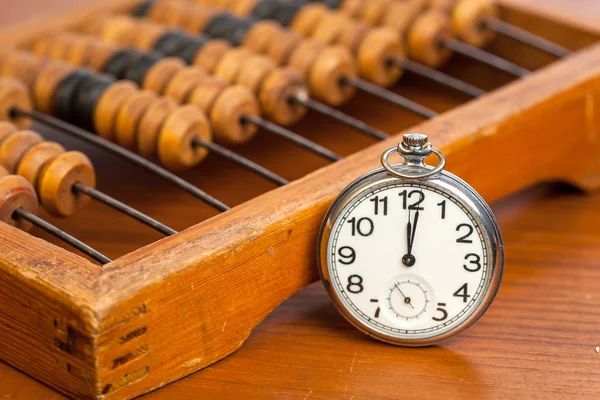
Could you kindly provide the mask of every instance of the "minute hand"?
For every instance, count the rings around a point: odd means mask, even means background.
[[[412,225],[412,231],[409,236],[408,247],[408,253],[412,255],[412,250],[414,242],[416,229],[417,227],[419,216],[419,211],[416,211],[415,216],[414,222]]]

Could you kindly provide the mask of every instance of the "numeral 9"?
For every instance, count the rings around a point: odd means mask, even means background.
[[[348,246],[343,246],[338,249],[338,255],[341,257],[337,260],[342,264],[347,265],[349,265],[355,262],[356,258],[356,253],[354,249],[352,247]]]

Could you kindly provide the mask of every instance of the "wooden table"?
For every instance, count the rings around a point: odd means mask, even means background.
[[[494,205],[503,229],[506,246],[506,273],[498,298],[481,322],[461,337],[441,346],[424,349],[395,348],[370,340],[349,326],[334,310],[320,284],[312,285],[285,302],[261,324],[238,352],[221,362],[146,396],[150,399],[235,398],[345,399],[476,398],[554,398],[585,399],[600,398],[600,251],[600,194],[585,195],[558,185],[544,185],[519,194]],[[0,398],[21,399],[60,399],[61,395],[0,361]],[[35,10],[72,5],[76,0],[62,0],[49,3],[32,0],[22,0],[0,16],[0,23],[7,23],[31,14]],[[594,10],[600,16],[599,6],[591,1],[577,1],[577,13],[584,16],[584,10]],[[550,7],[565,7],[567,0],[554,0],[545,4]]]

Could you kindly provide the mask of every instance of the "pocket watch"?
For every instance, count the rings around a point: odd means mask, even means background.
[[[363,175],[342,191],[328,211],[320,232],[318,249],[319,271],[327,292],[342,315],[359,330],[381,341],[402,346],[423,346],[437,344],[465,331],[480,319],[492,302],[500,285],[503,268],[503,246],[499,226],[490,208],[480,195],[464,181],[445,170],[445,155],[430,144],[425,134],[404,134],[402,143],[384,152],[381,159],[383,167]],[[440,159],[436,167],[426,165],[424,160],[433,153]],[[397,152],[405,159],[401,164],[391,164],[388,157]]]

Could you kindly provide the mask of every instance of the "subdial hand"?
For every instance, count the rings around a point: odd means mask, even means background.
[[[404,294],[401,289],[397,286],[396,287],[399,291],[401,295],[402,295],[404,299],[404,303],[409,305],[413,310],[414,308],[414,306],[412,304],[411,298],[404,295]]]

